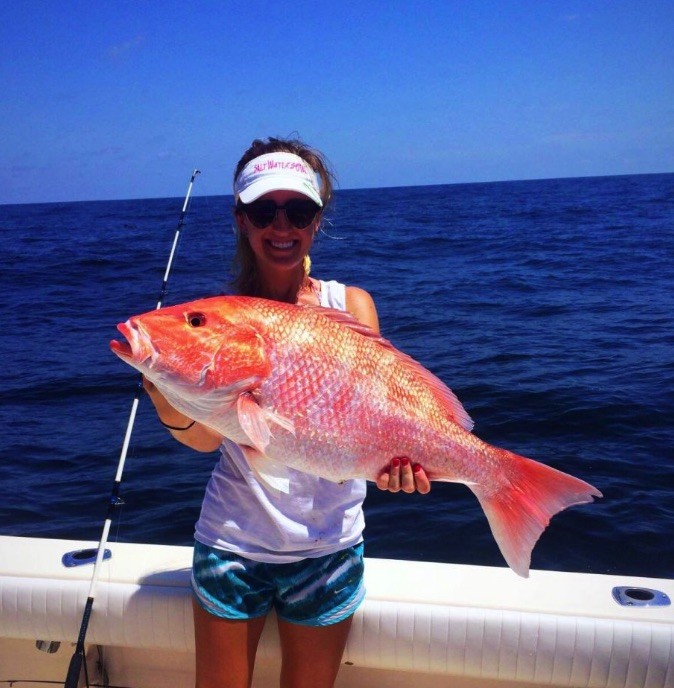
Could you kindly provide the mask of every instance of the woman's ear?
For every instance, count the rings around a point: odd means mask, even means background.
[[[246,236],[247,232],[244,222],[243,213],[239,210],[235,208],[234,215],[234,230],[236,234]]]

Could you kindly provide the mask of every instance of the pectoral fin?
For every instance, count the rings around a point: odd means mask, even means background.
[[[241,427],[250,441],[251,445],[257,449],[261,454],[264,454],[271,438],[271,432],[263,410],[249,392],[239,395],[237,402],[237,409],[238,419]]]
[[[241,446],[242,450],[251,468],[262,483],[273,489],[287,494],[289,490],[289,479],[288,468],[284,465],[269,458],[266,454],[267,448],[273,436],[270,427],[270,423],[274,423],[289,432],[294,433],[294,425],[291,421],[271,411],[262,409],[252,394],[247,392],[240,395],[237,400],[237,409],[239,424],[249,440],[251,446]]]
[[[294,434],[294,425],[291,421],[271,411],[262,409],[250,392],[239,395],[237,402],[237,411],[239,423],[249,440],[251,445],[264,455],[268,445],[273,435],[269,426],[270,422],[274,423],[288,431]]]

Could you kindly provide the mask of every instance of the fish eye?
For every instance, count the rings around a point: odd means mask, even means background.
[[[203,313],[197,312],[191,312],[186,315],[186,320],[188,324],[192,327],[200,327],[206,324],[206,317]]]

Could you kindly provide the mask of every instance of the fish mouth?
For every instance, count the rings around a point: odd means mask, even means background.
[[[128,320],[124,323],[118,324],[117,329],[124,336],[127,341],[111,340],[109,345],[111,350],[123,360],[135,367],[141,367],[152,368],[158,357],[159,353],[153,344],[150,337],[144,329],[141,324],[133,322],[132,320]]]

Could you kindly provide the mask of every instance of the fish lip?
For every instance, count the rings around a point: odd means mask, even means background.
[[[114,339],[109,342],[110,349],[122,359],[132,359],[133,357],[131,346],[126,342],[115,340]]]
[[[157,361],[159,353],[146,331],[141,324],[128,319],[125,323],[121,323],[117,325],[117,330],[126,338],[126,342],[114,340],[110,342],[110,349],[124,360],[132,359],[135,364],[145,366],[151,369]]]

